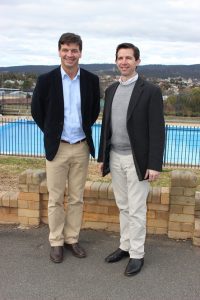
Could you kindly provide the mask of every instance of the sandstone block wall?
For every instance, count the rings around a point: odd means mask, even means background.
[[[148,196],[147,203],[147,233],[152,234],[166,234],[169,238],[180,239],[192,239],[194,245],[200,246],[200,192],[196,191],[197,187],[197,176],[192,172],[174,170],[171,175],[171,187],[152,187]],[[48,220],[47,210],[48,206],[48,193],[46,181],[46,174],[44,170],[34,170],[28,169],[19,176],[19,192],[15,193],[11,192],[0,192],[0,223],[15,223],[24,226],[39,226],[40,222],[47,224]],[[84,192],[84,211],[82,228],[102,229],[119,232],[119,212],[115,202],[114,196],[111,183],[97,182],[93,182],[87,181]],[[66,186],[64,202],[64,207],[67,208],[67,188]]]
[[[197,178],[195,174],[189,171],[173,171],[171,180],[170,201],[170,210],[169,225],[168,236],[171,238],[180,238],[185,239],[193,237],[194,225],[194,221],[195,215],[194,217],[195,207],[195,195],[197,184]]]
[[[197,246],[200,246],[200,192],[198,192],[200,191],[196,192],[195,197],[195,203],[194,220],[194,225],[193,240],[193,244]]]

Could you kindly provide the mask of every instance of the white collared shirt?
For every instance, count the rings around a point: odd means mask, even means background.
[[[122,86],[123,85],[128,85],[136,81],[137,81],[138,77],[138,73],[135,74],[137,75],[135,75],[127,80],[128,81],[122,81],[122,79],[120,76],[119,81]]]

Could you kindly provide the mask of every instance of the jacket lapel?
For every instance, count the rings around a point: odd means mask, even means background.
[[[56,100],[58,101],[58,105],[61,105],[63,108],[64,110],[64,102],[63,91],[62,80],[60,67],[59,67],[55,69],[55,74],[54,72],[55,78],[55,88]]]
[[[107,107],[108,115],[111,116],[111,109],[114,96],[114,95],[119,84],[119,82],[117,82],[114,84],[113,85],[109,92],[107,99],[108,103],[107,101]]]
[[[131,116],[134,109],[135,108],[141,94],[143,90],[144,81],[143,83],[143,81],[139,76],[138,80],[137,80],[131,96],[128,108],[127,115],[127,122]]]

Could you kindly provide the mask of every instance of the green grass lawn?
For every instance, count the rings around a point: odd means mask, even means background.
[[[22,172],[27,169],[41,169],[45,168],[45,159],[43,158],[27,158],[23,157],[7,156],[0,156],[0,172],[6,174],[6,173],[15,175],[19,175]]]
[[[24,157],[6,156],[0,156],[0,173],[1,185],[4,184],[5,177],[12,187],[12,181],[16,183],[20,174],[27,169],[45,169],[45,158],[28,158]],[[102,177],[99,170],[99,164],[95,162],[90,162],[89,167],[88,176],[87,180],[97,181],[110,182],[112,177],[109,175],[103,178]],[[159,179],[155,182],[150,184],[153,186],[161,186],[166,187],[170,186],[170,179],[172,168],[164,168],[161,174]],[[198,177],[198,183],[200,186],[200,169],[186,169],[195,173]],[[173,169],[178,169],[177,167]],[[181,170],[186,170],[185,168]],[[1,189],[2,191],[2,186]]]

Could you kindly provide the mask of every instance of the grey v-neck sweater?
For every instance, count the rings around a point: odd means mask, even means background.
[[[135,85],[135,81],[127,85],[125,85],[119,84],[114,96],[112,105],[111,116],[112,135],[111,140],[111,150],[112,150],[120,154],[125,155],[131,154],[131,147],[126,125],[127,113],[128,107],[133,89]]]

